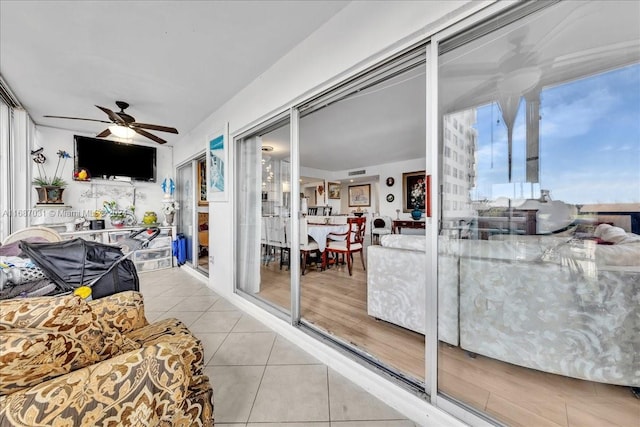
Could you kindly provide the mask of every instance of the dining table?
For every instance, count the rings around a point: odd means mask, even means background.
[[[323,254],[326,248],[326,243],[328,235],[332,233],[345,233],[349,230],[349,225],[345,224],[319,224],[309,223],[307,229],[307,234],[311,237],[317,242],[320,252]],[[332,240],[343,240],[346,238],[343,236],[335,236]]]

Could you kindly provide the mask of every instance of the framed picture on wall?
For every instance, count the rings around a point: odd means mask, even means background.
[[[371,203],[370,194],[370,184],[365,184],[363,185],[356,185],[348,187],[349,197],[349,207],[369,207]]]
[[[427,183],[427,177],[424,171],[417,171],[415,172],[403,173],[403,212],[410,212],[416,207],[427,214],[428,217],[431,212],[427,212],[426,209],[429,198],[428,192],[430,187]]]
[[[340,199],[341,197],[341,183],[329,182],[328,185],[328,198],[331,199]]]
[[[206,159],[198,160],[198,190],[199,194],[198,199],[198,205],[206,205],[208,196],[206,170]]]
[[[207,166],[207,201],[226,201],[228,192],[227,185],[228,176],[227,172],[228,168],[228,123],[226,123],[222,129],[215,133],[211,134],[207,141],[206,158]]]

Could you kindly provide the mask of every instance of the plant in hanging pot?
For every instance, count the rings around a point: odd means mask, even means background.
[[[63,204],[62,196],[66,182],[62,179],[62,175],[67,159],[71,157],[66,151],[60,150],[57,152],[58,160],[54,174],[51,177],[47,176],[44,166],[46,159],[43,153],[44,149],[40,148],[31,152],[33,159],[37,166],[38,170],[38,176],[33,179],[32,183],[37,191],[39,204]],[[60,175],[57,174],[60,169]],[[62,162],[62,169],[60,167]]]

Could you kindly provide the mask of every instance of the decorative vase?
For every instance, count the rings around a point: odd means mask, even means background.
[[[148,211],[144,214],[142,222],[147,225],[149,225],[157,223],[157,214],[152,211]]]
[[[165,214],[165,221],[167,226],[171,226],[173,225],[174,217],[175,214],[173,213],[167,213],[169,214]]]
[[[411,212],[412,219],[414,220],[418,220],[420,219],[422,215],[422,211],[420,209],[416,208],[414,208]]]
[[[42,186],[38,187],[35,187],[38,195],[38,204],[63,204],[62,196],[64,189],[63,187],[55,186]]]
[[[125,223],[125,220],[122,218],[118,218],[116,219],[110,218],[111,225],[116,228],[123,228]]]

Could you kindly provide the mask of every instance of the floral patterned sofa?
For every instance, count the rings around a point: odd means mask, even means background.
[[[494,240],[458,241],[458,259],[460,346],[467,351],[546,372],[598,382],[636,387],[640,385],[640,236],[623,232],[629,241],[599,245],[597,240],[546,236],[495,236]]]
[[[74,295],[15,299],[0,301],[0,416],[0,426],[213,426],[212,388],[203,370],[203,346],[178,319],[167,319],[151,324],[145,319],[142,294],[130,291],[88,302]]]
[[[543,235],[496,235],[487,240],[468,240],[440,236],[438,243],[439,294],[438,334],[439,340],[473,353],[538,370],[591,381],[635,387],[640,387],[640,236],[602,223],[590,239],[581,239],[574,235],[559,236]],[[426,269],[425,257],[426,241],[424,236],[391,235],[383,236],[380,246],[369,246],[367,254],[367,307],[369,315],[424,334],[425,328]]]
[[[370,245],[367,250],[367,309],[369,315],[419,333],[424,334],[426,325],[426,314],[424,308],[420,303],[425,301],[427,268],[425,263],[426,239],[424,235],[389,234],[381,237],[380,241],[381,245]],[[447,277],[442,281],[439,293],[440,316],[438,326],[438,334],[439,340],[455,346],[459,345],[458,320],[458,286],[456,278]],[[439,259],[440,266],[455,268],[456,264],[452,257]]]

